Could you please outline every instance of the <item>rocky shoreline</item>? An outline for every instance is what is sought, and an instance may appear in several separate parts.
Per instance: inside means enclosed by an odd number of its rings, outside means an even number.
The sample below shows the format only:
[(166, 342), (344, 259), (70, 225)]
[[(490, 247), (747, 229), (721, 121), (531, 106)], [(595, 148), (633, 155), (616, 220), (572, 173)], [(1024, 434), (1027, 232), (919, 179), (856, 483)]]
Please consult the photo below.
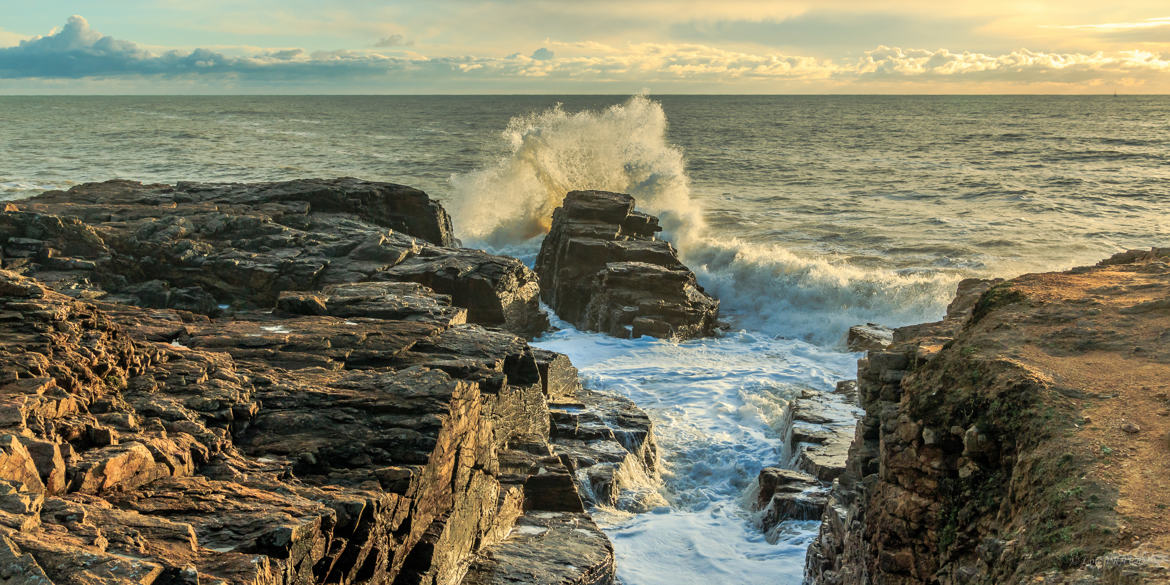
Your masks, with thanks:
[(1170, 249), (1121, 253), (1096, 265), (1055, 273), (1025, 275), (1008, 281), (963, 281), (944, 321), (897, 329), (887, 347), (874, 348), (858, 364), (857, 392), (865, 414), (858, 424), (845, 469), (832, 485), (819, 534), (808, 552), (805, 582), (812, 585), (1032, 583), (1129, 584), (1170, 582), (1170, 533), (1166, 521), (1170, 493), (1165, 489), (1170, 460)]
[(0, 583), (44, 584), (543, 583), (604, 584), (614, 581), (613, 548), (586, 511), (595, 502), (638, 510), (654, 505), (657, 454), (651, 421), (628, 400), (583, 389), (567, 357), (530, 347), (524, 339), (547, 329), (535, 274), (517, 260), (457, 247), (445, 212), (422, 192), (396, 185), (341, 179), (282, 183), (145, 185), (124, 181), (89, 184), (6, 205), (0, 216), (0, 402)]
[[(609, 585), (616, 581), (613, 546), (588, 513), (595, 504), (638, 513), (660, 506), (658, 444), (650, 418), (629, 400), (584, 388), (570, 359), (527, 343), (550, 328), (541, 300), (576, 327), (621, 338), (649, 336), (680, 341), (719, 334), (719, 301), (706, 292), (630, 196), (598, 191), (571, 191), (556, 212), (533, 271), (516, 259), (460, 247), (445, 210), (421, 191), (394, 184), (335, 178), (274, 183), (145, 185), (124, 180), (87, 184), (5, 205), (0, 213), (0, 585), (580, 584)], [(872, 323), (850, 329), (848, 344), (867, 355), (834, 394), (806, 390), (789, 398), (780, 425), (784, 441), (777, 465), (761, 470), (752, 494), (757, 522), (770, 542), (782, 539), (787, 520), (822, 521), (806, 560), (805, 582), (813, 585), (1009, 583), (1151, 583), (1170, 579), (1170, 535), (1165, 527), (1170, 419), (1170, 251), (1123, 253), (1096, 266), (1001, 281), (964, 280), (943, 321), (890, 331)]]

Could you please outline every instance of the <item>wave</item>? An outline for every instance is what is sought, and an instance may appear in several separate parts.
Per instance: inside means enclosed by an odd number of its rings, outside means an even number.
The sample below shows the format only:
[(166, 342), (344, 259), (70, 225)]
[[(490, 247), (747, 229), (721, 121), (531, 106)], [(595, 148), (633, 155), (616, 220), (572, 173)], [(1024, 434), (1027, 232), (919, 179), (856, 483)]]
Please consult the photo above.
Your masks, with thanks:
[(896, 271), (855, 266), (832, 256), (804, 256), (778, 245), (749, 243), (708, 229), (700, 206), (692, 200), (683, 151), (667, 141), (667, 118), (660, 104), (641, 94), (601, 111), (566, 112), (561, 106), (511, 120), (503, 134), (508, 149), (494, 165), (450, 179), (454, 193), (449, 206), (462, 239), (470, 244), (531, 259), (540, 237), (549, 230), (552, 213), (571, 189), (597, 189), (630, 193), (637, 200), (639, 209), (660, 216), (664, 236), (674, 243), (683, 261), (695, 271), (701, 283), (721, 299), (725, 314), (740, 328), (828, 344), (838, 343), (850, 325), (871, 321), (897, 326), (940, 316), (960, 277), (946, 273), (903, 274)]
[(565, 112), (560, 105), (546, 111), (512, 119), (503, 134), (510, 151), (494, 166), (451, 178), (454, 193), (451, 209), (465, 240), (500, 246), (522, 241), (547, 232), (553, 211), (569, 190), (594, 189), (623, 192), (633, 195), (642, 207), (660, 212), (662, 223), (667, 229), (701, 229), (702, 216), (689, 198), (689, 183), (681, 150), (669, 145), (665, 138), (667, 123), (662, 107), (642, 94), (622, 104), (600, 111)]

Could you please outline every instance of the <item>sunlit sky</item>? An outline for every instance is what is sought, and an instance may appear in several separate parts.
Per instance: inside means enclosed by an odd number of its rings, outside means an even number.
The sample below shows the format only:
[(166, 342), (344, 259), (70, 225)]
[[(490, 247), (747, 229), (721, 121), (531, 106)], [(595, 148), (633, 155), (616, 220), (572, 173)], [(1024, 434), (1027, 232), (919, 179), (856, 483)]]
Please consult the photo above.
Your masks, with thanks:
[(502, 1), (462, 0), (335, 1), (117, 0), (0, 0), (0, 93), (629, 93), (645, 90), (662, 93), (1170, 93), (1170, 4), (1166, 0), (1086, 1), (985, 0), (980, 2), (856, 0), (805, 2), (741, 0), (524, 0)]

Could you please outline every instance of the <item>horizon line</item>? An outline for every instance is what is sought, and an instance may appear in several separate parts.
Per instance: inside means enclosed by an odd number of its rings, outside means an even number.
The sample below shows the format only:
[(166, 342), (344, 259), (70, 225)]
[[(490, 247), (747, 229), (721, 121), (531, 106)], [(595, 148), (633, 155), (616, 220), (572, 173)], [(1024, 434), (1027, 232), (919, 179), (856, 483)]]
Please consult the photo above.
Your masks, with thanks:
[(549, 97), (629, 97), (635, 95), (645, 95), (649, 97), (859, 97), (1094, 97), (1169, 97), (1170, 93), (1119, 93), (1115, 92), (1087, 93), (677, 93), (673, 92), (661, 93), (555, 93), (551, 92), (533, 93), (119, 93), (0, 93), (0, 98), (13, 97)]

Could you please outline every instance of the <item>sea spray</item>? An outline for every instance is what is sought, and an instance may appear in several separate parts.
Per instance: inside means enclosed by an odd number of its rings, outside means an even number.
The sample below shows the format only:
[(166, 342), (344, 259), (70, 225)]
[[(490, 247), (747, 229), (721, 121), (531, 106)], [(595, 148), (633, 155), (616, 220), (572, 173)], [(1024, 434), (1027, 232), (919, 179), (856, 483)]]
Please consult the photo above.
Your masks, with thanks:
[(559, 105), (543, 112), (513, 118), (502, 135), (510, 150), (496, 165), (452, 178), (454, 192), (450, 206), (465, 239), (494, 246), (512, 244), (547, 233), (553, 212), (569, 190), (596, 189), (634, 194), (641, 206), (659, 213), (666, 229), (699, 229), (703, 218), (691, 201), (682, 152), (666, 143), (666, 117), (660, 105), (644, 96), (635, 96), (625, 103), (599, 111), (566, 112)]
[(953, 273), (903, 274), (894, 271), (856, 266), (833, 256), (803, 256), (776, 244), (754, 244), (707, 229), (700, 206), (692, 198), (683, 151), (669, 143), (667, 118), (660, 104), (642, 94), (623, 103), (598, 111), (567, 112), (560, 106), (512, 119), (503, 133), (508, 152), (493, 165), (451, 178), (454, 194), (449, 204), (464, 242), (527, 259), (532, 257), (550, 223), (552, 213), (570, 189), (600, 189), (633, 194), (640, 209), (659, 216), (666, 236), (678, 247), (680, 257), (723, 302), (724, 312), (737, 327), (824, 344), (838, 343), (850, 325), (871, 321), (900, 325), (939, 317), (959, 277)]

